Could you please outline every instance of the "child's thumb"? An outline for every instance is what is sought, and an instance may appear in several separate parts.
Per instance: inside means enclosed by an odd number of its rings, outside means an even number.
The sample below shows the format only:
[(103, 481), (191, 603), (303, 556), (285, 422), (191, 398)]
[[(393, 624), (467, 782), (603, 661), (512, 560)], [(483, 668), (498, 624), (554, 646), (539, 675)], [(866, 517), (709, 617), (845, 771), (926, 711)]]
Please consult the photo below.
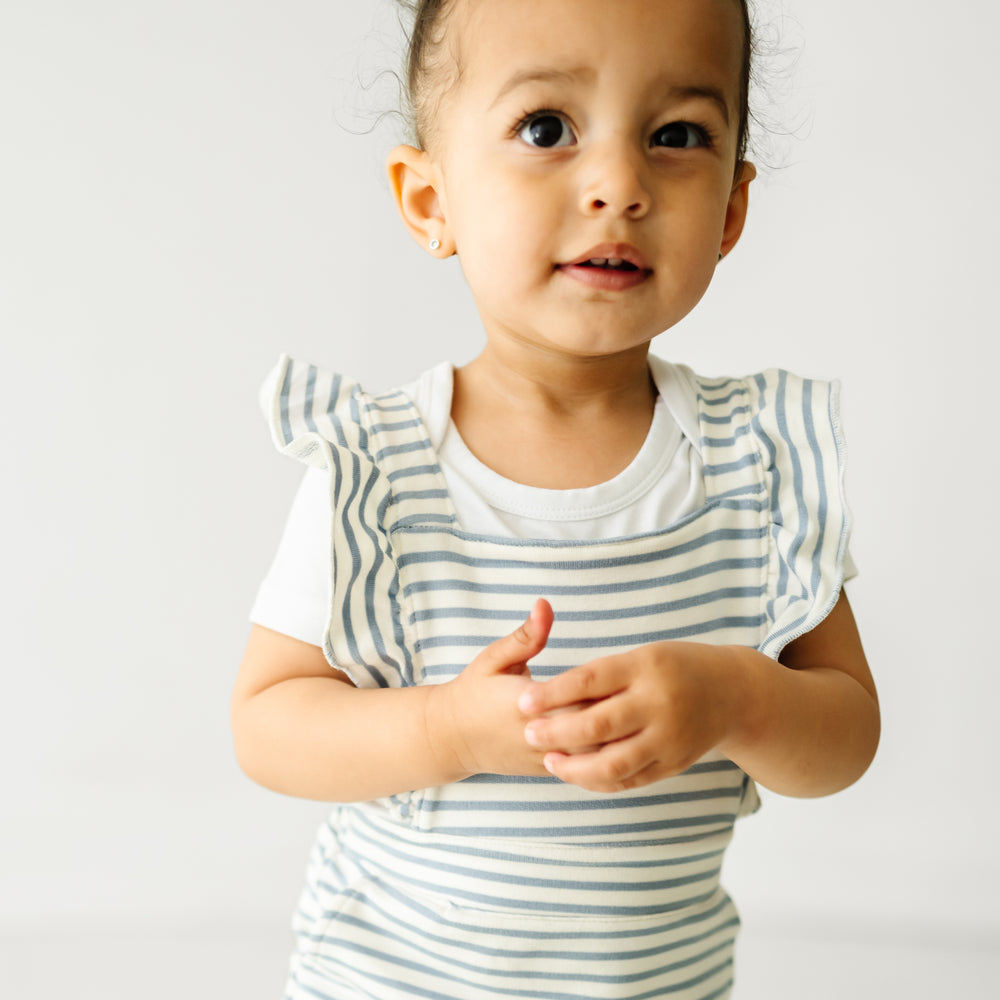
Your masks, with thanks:
[(500, 672), (513, 666), (522, 666), (545, 647), (554, 618), (554, 613), (548, 601), (544, 599), (537, 599), (527, 620), (510, 634), (494, 642), (483, 651), (486, 668), (493, 672)]

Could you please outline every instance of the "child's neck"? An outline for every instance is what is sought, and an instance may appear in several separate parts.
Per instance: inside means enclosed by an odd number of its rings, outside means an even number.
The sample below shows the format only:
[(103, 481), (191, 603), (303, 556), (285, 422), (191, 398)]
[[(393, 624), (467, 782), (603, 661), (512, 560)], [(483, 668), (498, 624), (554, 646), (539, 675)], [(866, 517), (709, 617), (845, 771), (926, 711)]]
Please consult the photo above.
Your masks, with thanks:
[(530, 486), (551, 489), (585, 488), (607, 481), (625, 469), (638, 453), (649, 431), (657, 391), (648, 370), (646, 346), (611, 358), (529, 357), (502, 353), (489, 347), (477, 359), (455, 372), (452, 418), (465, 444), (479, 460), (505, 478)]

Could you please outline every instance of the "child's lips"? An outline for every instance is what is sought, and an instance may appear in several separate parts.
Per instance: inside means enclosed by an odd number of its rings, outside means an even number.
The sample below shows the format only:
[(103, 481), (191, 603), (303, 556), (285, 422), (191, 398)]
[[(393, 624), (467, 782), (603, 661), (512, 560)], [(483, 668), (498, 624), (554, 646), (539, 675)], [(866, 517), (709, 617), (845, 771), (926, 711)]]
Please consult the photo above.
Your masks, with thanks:
[(622, 242), (604, 242), (593, 246), (562, 266), (570, 267), (585, 265), (593, 261), (616, 261), (629, 265), (637, 270), (648, 271), (649, 267), (644, 257), (636, 247), (630, 244)]
[(644, 282), (652, 273), (641, 253), (633, 245), (622, 243), (602, 243), (591, 248), (569, 262), (557, 265), (557, 269), (576, 282), (593, 289), (617, 291), (626, 290)]
[(615, 291), (622, 291), (630, 289), (646, 281), (652, 272), (645, 270), (618, 270), (614, 269), (572, 264), (559, 266), (558, 270), (571, 279), (587, 287), (598, 290)]

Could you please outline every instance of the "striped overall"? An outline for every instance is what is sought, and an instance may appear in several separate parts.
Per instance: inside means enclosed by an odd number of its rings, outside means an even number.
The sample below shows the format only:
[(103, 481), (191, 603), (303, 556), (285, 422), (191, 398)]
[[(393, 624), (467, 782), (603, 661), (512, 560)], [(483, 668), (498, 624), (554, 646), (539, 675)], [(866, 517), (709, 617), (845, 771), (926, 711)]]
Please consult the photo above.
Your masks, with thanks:
[[(371, 397), (346, 378), (283, 358), (262, 397), (280, 450), (330, 470), (332, 531), (331, 610), (325, 641), (326, 657), (362, 688), (441, 683), (454, 677), (478, 652), (522, 622), (536, 597), (548, 597), (556, 612), (548, 647), (531, 663), (533, 677), (544, 678), (596, 657), (667, 639), (753, 646), (772, 656), (827, 615), (839, 593), (848, 529), (836, 387), (774, 370), (744, 379), (698, 379), (706, 503), (693, 514), (655, 533), (595, 542), (514, 540), (474, 536), (460, 529), (426, 429), (409, 398), (398, 392)], [(713, 752), (679, 776), (617, 796), (591, 793), (553, 779), (484, 775), (371, 803), (337, 806), (318, 835), (295, 924), (298, 941), (285, 999), (376, 1000), (483, 1000), (510, 997), (550, 1000), (704, 1000), (729, 996), (738, 915), (718, 879), (735, 820), (759, 805), (753, 781), (730, 761)]]

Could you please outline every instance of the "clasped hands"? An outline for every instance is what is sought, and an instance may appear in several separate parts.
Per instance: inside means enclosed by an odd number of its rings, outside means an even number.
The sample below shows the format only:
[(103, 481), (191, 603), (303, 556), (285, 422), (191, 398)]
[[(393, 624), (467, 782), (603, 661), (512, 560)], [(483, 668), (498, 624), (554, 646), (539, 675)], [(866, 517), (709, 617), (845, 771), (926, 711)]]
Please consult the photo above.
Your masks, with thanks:
[(720, 748), (738, 732), (740, 717), (738, 666), (730, 648), (687, 642), (660, 642), (586, 662), (545, 681), (532, 681), (527, 662), (544, 648), (555, 616), (547, 601), (538, 599), (527, 621), (511, 634), (487, 646), (455, 679), (439, 686), (428, 728), (452, 755), (456, 778), (482, 772), (527, 775), (551, 774), (564, 781), (595, 792), (615, 792), (640, 787), (684, 771), (711, 750)]

